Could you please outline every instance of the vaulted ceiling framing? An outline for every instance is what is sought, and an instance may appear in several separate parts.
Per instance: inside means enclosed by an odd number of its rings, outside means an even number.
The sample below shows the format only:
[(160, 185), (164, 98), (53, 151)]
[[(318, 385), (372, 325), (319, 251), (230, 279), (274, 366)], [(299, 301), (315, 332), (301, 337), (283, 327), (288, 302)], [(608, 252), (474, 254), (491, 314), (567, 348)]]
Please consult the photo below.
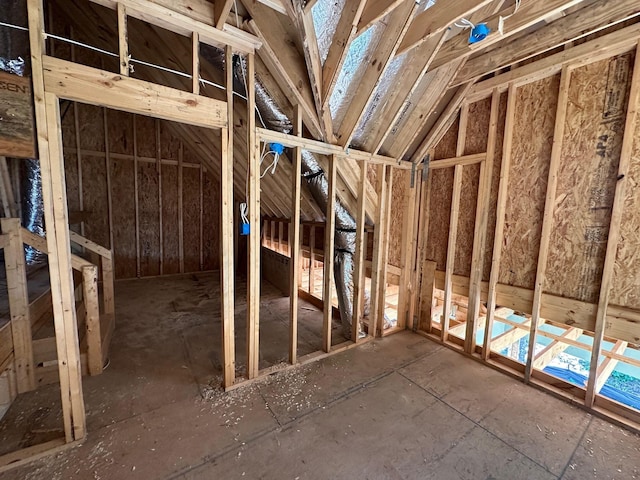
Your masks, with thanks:
[[(364, 0), (340, 2), (291, 0), (179, 0), (151, 0), (233, 35), (242, 35), (241, 29), (254, 34), (263, 42), (256, 59), (256, 76), (274, 102), (290, 119), (299, 104), (306, 136), (348, 149), (353, 148), (403, 161), (420, 163), (455, 118), (477, 82), (538, 55), (556, 51), (594, 33), (623, 22), (632, 23), (640, 13), (640, 8), (635, 0), (550, 0), (545, 2), (505, 0), (420, 0)], [(139, 56), (189, 73), (191, 67), (190, 42), (172, 42), (162, 30), (147, 24), (131, 32)], [(57, 0), (80, 38), (105, 49), (117, 36), (116, 27), (97, 6), (64, 0)], [(290, 217), (289, 178), (292, 170), (290, 161), (282, 161), (278, 175), (263, 177), (263, 213), (279, 217)], [(183, 138), (189, 148), (200, 155), (214, 175), (219, 175), (219, 165), (207, 159), (220, 153), (219, 139), (176, 123), (173, 133)], [(338, 167), (338, 196), (351, 212), (357, 207), (358, 163), (343, 160)], [(236, 193), (244, 193), (247, 155), (245, 144), (236, 146), (235, 179)], [(463, 19), (487, 25), (491, 32), (484, 41), (469, 45), (469, 30), (455, 25)], [(303, 185), (302, 219), (321, 219), (323, 214)], [(188, 88), (189, 80), (158, 70), (150, 71), (156, 81), (177, 88)], [(247, 124), (242, 99), (235, 106), (236, 129), (242, 137)], [(223, 74), (202, 58), (201, 76), (215, 80)], [(223, 99), (225, 93), (208, 87), (207, 94)], [(375, 198), (374, 186), (366, 186)]]

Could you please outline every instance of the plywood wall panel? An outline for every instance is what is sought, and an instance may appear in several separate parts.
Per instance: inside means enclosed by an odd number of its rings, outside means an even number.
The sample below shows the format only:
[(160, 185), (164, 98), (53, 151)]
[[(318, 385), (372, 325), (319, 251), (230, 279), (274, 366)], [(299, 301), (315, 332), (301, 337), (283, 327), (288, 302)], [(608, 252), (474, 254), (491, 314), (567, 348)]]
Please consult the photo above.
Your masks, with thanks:
[(159, 209), (158, 195), (159, 191), (159, 182), (157, 168), (156, 164), (145, 163), (139, 162), (137, 171), (138, 179), (139, 231), (140, 253), (140, 270), (141, 276), (154, 276), (160, 274)]
[(559, 84), (559, 74), (518, 88), (516, 102), (511, 166), (508, 189), (503, 247), (499, 278), (500, 283), (533, 289), (535, 280), (550, 158), (553, 139)]
[(86, 215), (85, 232), (85, 236), (89, 239), (105, 247), (110, 247), (110, 240), (108, 214), (107, 173), (105, 158), (103, 157), (84, 155), (82, 162), (82, 190), (84, 205), (84, 210)]
[(455, 255), (454, 262), (454, 274), (458, 275), (469, 276), (471, 271), (471, 263), (472, 259), (478, 188), (480, 167), (478, 164), (463, 166), (463, 171), (462, 186), (460, 200), (460, 207), (458, 219)]
[(96, 152), (105, 152), (105, 136), (103, 116), (104, 108), (96, 106), (78, 103), (77, 105), (78, 111), (78, 116), (80, 131), (80, 144), (82, 149), (90, 150)]
[(180, 269), (179, 256), (178, 208), (177, 202), (178, 194), (178, 166), (162, 165), (162, 206), (163, 228), (163, 274), (179, 273)]
[(430, 171), (431, 179), (430, 202), (428, 232), (427, 244), (425, 254), (427, 260), (436, 261), (438, 270), (444, 270), (446, 266), (446, 262), (450, 214), (454, 174), (453, 168), (439, 169)]
[(178, 153), (180, 144), (180, 140), (172, 135), (171, 130), (166, 121), (162, 120), (159, 120), (160, 124), (161, 152), (162, 159), (167, 159), (178, 160)]
[(194, 272), (200, 270), (200, 201), (199, 182), (200, 174), (199, 169), (183, 167), (183, 220), (184, 242), (184, 272)]
[(205, 172), (203, 178), (203, 215), (204, 219), (203, 238), (204, 270), (215, 270), (219, 269), (219, 204), (220, 198), (219, 183), (209, 173)]
[(560, 296), (573, 298), (597, 304), (599, 293), (623, 136), (632, 68), (632, 60), (630, 54), (598, 62), (572, 71), (562, 152), (558, 178), (557, 196), (547, 269), (545, 291)]
[(134, 151), (133, 132), (133, 114), (109, 109), (107, 117), (109, 136), (109, 149), (111, 153), (126, 154), (133, 155)]
[(115, 279), (136, 277), (136, 249), (135, 220), (134, 163), (130, 160), (111, 159), (111, 176), (113, 211), (113, 246)]
[(456, 156), (456, 150), (459, 126), (459, 119), (453, 123), (445, 134), (435, 147), (434, 152), (433, 160), (451, 158)]
[[(640, 310), (640, 121), (636, 121), (636, 128), (632, 135), (634, 139), (628, 174), (624, 205), (620, 231), (620, 238), (616, 255), (610, 303)], [(635, 108), (640, 107), (640, 103)]]
[(156, 126), (155, 128), (156, 121), (154, 118), (138, 115), (136, 119), (137, 147), (137, 152), (140, 157), (147, 157), (156, 158)]
[(407, 210), (407, 204), (406, 197), (407, 191), (410, 187), (410, 178), (411, 172), (407, 170), (391, 169), (393, 177), (391, 206), (390, 215), (390, 226), (388, 238), (389, 245), (388, 258), (388, 264), (401, 268), (402, 256), (402, 236), (404, 216)]

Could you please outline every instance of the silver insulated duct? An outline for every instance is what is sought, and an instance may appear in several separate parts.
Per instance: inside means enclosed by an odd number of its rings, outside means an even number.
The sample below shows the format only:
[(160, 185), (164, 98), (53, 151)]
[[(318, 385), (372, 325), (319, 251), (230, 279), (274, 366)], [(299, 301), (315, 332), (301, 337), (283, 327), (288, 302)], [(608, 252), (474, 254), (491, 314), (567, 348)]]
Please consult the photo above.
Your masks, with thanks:
[[(350, 340), (353, 310), (353, 272), (355, 248), (356, 224), (354, 219), (338, 200), (336, 204), (336, 229), (335, 234), (334, 277), (344, 337)], [(284, 133), (291, 133), (293, 129), (291, 121), (278, 106), (270, 96), (258, 77), (256, 77), (256, 106), (259, 120), (265, 128)], [(302, 155), (302, 175), (314, 199), (320, 208), (326, 211), (328, 199), (328, 182), (324, 172), (320, 166), (317, 156), (310, 152), (303, 150)], [(235, 56), (233, 69), (234, 73), (234, 92), (246, 97), (246, 91), (243, 80), (246, 70), (242, 57)], [(224, 54), (221, 50), (214, 47), (201, 45), (201, 56), (220, 69), (224, 69)]]

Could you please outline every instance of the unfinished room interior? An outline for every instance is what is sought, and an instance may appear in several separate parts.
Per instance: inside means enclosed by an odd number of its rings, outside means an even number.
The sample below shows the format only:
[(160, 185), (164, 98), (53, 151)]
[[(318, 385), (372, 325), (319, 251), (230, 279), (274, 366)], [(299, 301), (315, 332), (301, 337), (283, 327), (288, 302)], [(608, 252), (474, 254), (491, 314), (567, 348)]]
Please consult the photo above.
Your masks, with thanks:
[(640, 479), (640, 1), (627, 0), (2, 0), (0, 7), (0, 479), (565, 479)]

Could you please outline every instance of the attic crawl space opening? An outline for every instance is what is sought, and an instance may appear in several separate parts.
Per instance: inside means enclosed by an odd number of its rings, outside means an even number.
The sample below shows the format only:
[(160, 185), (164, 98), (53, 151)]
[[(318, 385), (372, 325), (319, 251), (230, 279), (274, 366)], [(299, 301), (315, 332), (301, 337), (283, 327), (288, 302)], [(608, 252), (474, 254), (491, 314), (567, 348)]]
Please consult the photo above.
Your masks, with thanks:
[[(161, 406), (165, 398), (184, 399), (190, 386), (205, 401), (307, 364), (399, 332), (428, 339), (636, 430), (640, 422), (640, 305), (637, 177), (640, 173), (638, 135), (640, 7), (634, 0), (331, 1), (271, 0), (11, 0), (0, 14), (0, 249), (0, 469), (84, 439), (92, 426), (117, 416), (118, 403), (130, 403), (133, 414)], [(101, 391), (110, 391), (101, 417), (95, 402)]]

